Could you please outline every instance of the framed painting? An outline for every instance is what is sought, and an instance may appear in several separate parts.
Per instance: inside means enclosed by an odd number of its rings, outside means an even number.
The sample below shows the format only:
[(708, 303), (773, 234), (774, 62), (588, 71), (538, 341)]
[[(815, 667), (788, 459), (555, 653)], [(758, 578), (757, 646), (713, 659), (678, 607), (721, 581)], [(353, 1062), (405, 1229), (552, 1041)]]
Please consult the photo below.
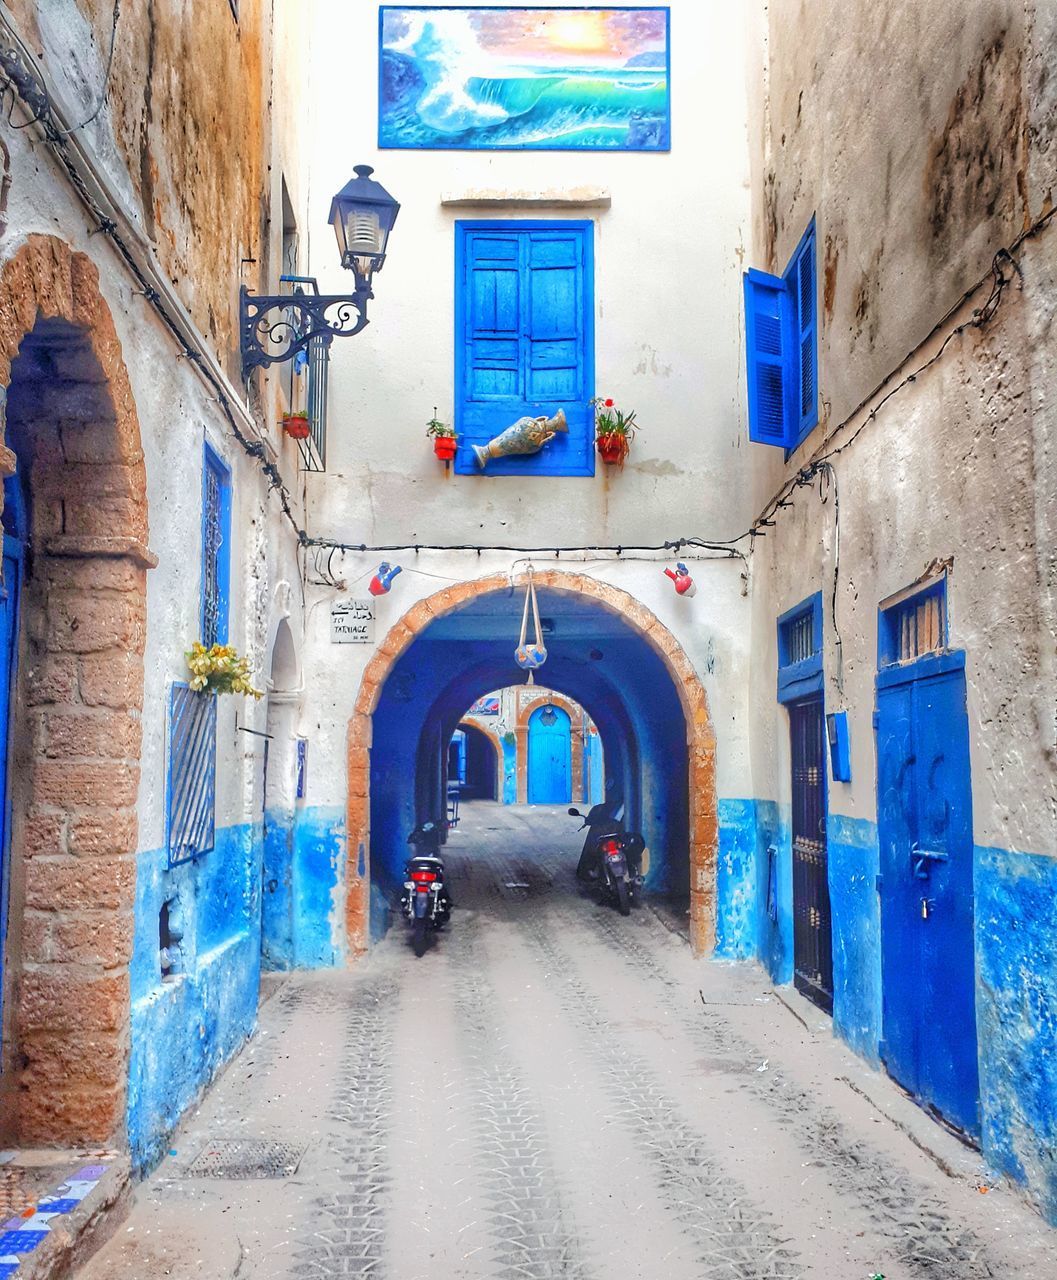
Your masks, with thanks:
[(385, 5), (380, 8), (379, 81), (379, 147), (386, 148), (489, 150), (591, 150), (663, 152), (670, 148), (670, 14), (666, 7), (482, 7)]

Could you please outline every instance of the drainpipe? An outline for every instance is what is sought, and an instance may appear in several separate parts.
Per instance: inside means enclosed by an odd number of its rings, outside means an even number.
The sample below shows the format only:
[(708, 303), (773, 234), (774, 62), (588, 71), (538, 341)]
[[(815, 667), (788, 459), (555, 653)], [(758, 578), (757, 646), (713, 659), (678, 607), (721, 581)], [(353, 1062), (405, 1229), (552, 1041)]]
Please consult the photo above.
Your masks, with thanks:
[(27, 69), (46, 90), (50, 121), (63, 136), (55, 137), (52, 129), (44, 128), (45, 139), (69, 178), (74, 189), (94, 217), (108, 220), (103, 224), (111, 233), (118, 249), (132, 263), (157, 298), (157, 304), (177, 339), (193, 354), (189, 359), (203, 383), (214, 395), (220, 389), (245, 434), (264, 449), (269, 461), (275, 463), (279, 455), (211, 350), (158, 262), (152, 243), (109, 176), (98, 165), (90, 148), (84, 144), (75, 127), (79, 122), (60, 88), (50, 82), (41, 63), (22, 37), (6, 3), (0, 0), (0, 66), (25, 100), (28, 94), (39, 99), (39, 91), (23, 68)]

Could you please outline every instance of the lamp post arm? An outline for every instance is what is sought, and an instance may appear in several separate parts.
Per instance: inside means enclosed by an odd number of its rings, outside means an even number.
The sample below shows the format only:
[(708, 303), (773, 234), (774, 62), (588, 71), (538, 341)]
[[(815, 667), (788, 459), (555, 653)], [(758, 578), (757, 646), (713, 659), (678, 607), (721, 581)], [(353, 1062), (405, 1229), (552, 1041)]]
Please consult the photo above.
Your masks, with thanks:
[(369, 322), (367, 315), (367, 302), (374, 296), (368, 284), (359, 285), (351, 295), (321, 295), (302, 293), (291, 295), (255, 295), (244, 286), (240, 290), (240, 334), (243, 377), (247, 378), (254, 368), (287, 362), (317, 338), (324, 338), (329, 342), (334, 336), (353, 336), (363, 330)]

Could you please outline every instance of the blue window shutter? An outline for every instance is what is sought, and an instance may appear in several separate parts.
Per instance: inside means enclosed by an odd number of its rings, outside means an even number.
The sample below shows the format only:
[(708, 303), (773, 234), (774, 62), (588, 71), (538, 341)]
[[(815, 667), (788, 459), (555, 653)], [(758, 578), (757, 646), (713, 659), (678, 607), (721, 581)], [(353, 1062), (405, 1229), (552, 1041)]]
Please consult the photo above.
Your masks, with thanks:
[(524, 221), (458, 224), (456, 275), (456, 390), (455, 425), (460, 440), (454, 469), (460, 474), (480, 474), (471, 446), (485, 444), (523, 416), (551, 415), (563, 407), (569, 424), (568, 434), (559, 434), (540, 453), (489, 460), (486, 475), (591, 475), (594, 471), (593, 417), (589, 402), (593, 394), (593, 358), (592, 223)]
[(796, 369), (792, 363), (788, 327), (788, 293), (785, 281), (751, 268), (744, 276), (749, 419), (749, 438), (753, 442), (787, 448), (796, 444), (794, 423), (800, 422), (791, 412)]
[(230, 592), (231, 552), (231, 473), (219, 456), (207, 444), (205, 451), (203, 474), (201, 638), (204, 645), (227, 644)]
[(795, 313), (797, 318), (798, 362), (798, 414), (797, 443), (804, 439), (818, 421), (817, 348), (817, 313), (815, 231), (813, 222), (794, 258), (789, 283), (795, 294)]

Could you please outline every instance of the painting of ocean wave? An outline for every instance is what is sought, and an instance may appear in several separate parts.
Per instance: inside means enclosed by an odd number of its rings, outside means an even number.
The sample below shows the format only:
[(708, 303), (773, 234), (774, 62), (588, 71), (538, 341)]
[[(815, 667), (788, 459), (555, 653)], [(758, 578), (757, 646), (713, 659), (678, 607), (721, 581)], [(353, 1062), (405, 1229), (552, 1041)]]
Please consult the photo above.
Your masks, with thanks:
[(380, 13), (379, 94), (379, 146), (383, 148), (668, 151), (670, 143), (669, 16), (666, 8), (493, 8), (382, 6)]

